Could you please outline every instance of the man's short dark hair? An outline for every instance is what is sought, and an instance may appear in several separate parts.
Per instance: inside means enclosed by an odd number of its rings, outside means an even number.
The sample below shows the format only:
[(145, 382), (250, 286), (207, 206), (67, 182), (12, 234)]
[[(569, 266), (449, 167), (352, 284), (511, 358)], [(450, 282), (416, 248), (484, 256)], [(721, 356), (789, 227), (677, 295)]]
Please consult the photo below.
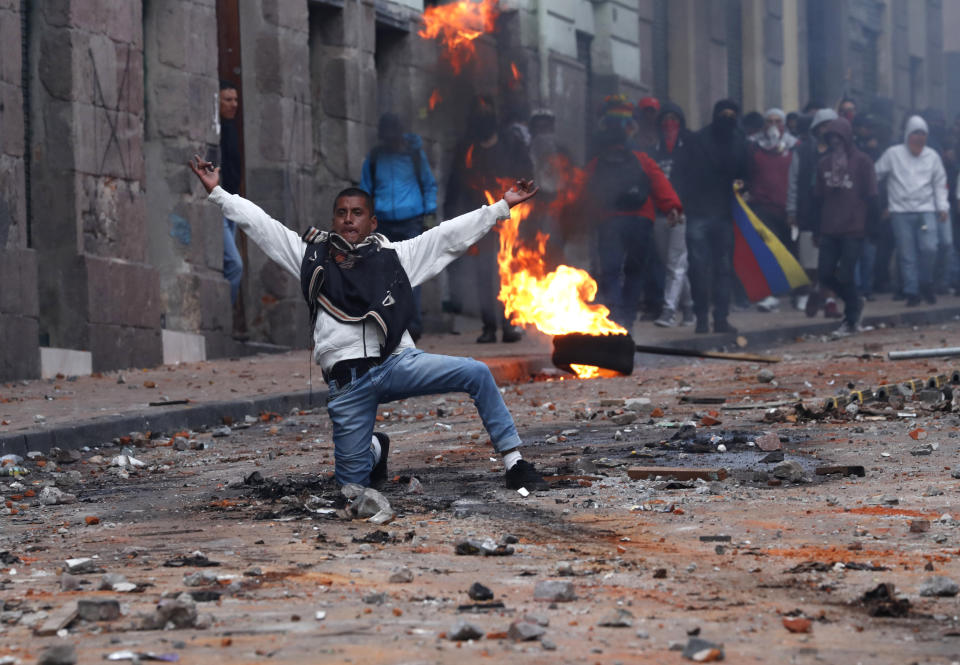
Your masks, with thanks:
[(233, 83), (222, 78), (219, 82), (219, 90), (223, 91), (229, 89), (238, 90), (237, 86)]
[(356, 187), (348, 187), (338, 193), (334, 200), (333, 207), (334, 215), (336, 212), (337, 204), (340, 199), (346, 197), (359, 197), (363, 198), (367, 207), (369, 213), (373, 215), (375, 210), (374, 205), (374, 201), (372, 195), (360, 188)]

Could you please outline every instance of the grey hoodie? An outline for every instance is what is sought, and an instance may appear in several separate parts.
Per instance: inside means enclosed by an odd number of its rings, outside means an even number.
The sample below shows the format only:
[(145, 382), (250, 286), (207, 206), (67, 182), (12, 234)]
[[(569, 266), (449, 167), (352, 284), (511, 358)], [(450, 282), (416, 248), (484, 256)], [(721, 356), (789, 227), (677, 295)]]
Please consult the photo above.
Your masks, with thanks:
[(914, 156), (905, 143), (910, 134), (919, 131), (928, 133), (927, 123), (920, 117), (915, 115), (908, 120), (904, 135), (904, 143), (889, 147), (875, 165), (878, 181), (886, 177), (890, 213), (926, 212), (949, 211), (946, 173), (938, 153), (926, 145), (919, 156)]

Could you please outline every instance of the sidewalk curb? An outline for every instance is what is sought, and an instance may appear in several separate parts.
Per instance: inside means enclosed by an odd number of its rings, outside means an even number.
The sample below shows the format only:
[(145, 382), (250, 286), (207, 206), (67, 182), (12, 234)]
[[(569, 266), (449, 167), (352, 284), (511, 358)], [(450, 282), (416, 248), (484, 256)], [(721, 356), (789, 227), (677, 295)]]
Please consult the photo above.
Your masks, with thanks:
[[(73, 449), (103, 444), (133, 431), (167, 433), (207, 426), (222, 425), (224, 416), (241, 423), (246, 415), (257, 415), (263, 412), (275, 412), (285, 416), (294, 407), (302, 408), (324, 406), (328, 391), (324, 388), (313, 392), (305, 391), (179, 407), (155, 407), (118, 416), (109, 416), (88, 420), (72, 425), (0, 435), (0, 454), (15, 454), (23, 456), (30, 451), (47, 451), (54, 447)], [(549, 355), (492, 358), (485, 361), (498, 384), (511, 383), (526, 379), (532, 374), (550, 365)]]
[[(747, 339), (747, 349), (760, 349), (786, 342), (791, 342), (804, 335), (829, 335), (840, 326), (841, 319), (815, 323), (812, 318), (811, 323), (759, 331), (749, 331), (737, 334)], [(882, 323), (889, 327), (929, 326), (954, 321), (960, 316), (960, 307), (945, 307), (940, 309), (914, 310), (906, 310), (897, 314), (864, 317), (861, 324), (877, 327)], [(729, 350), (738, 348), (736, 344), (737, 335), (731, 334), (694, 336), (681, 340), (665, 342), (661, 346), (705, 351), (723, 348)]]

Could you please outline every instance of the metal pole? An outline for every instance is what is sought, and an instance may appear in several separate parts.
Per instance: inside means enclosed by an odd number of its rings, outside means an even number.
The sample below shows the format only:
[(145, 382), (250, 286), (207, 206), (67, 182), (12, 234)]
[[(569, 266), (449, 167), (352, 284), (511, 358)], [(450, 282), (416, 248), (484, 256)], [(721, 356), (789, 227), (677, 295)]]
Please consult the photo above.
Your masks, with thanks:
[(960, 347), (943, 347), (941, 348), (921, 349), (901, 351), (892, 351), (888, 352), (888, 359), (893, 360), (916, 359), (937, 357), (960, 356)]

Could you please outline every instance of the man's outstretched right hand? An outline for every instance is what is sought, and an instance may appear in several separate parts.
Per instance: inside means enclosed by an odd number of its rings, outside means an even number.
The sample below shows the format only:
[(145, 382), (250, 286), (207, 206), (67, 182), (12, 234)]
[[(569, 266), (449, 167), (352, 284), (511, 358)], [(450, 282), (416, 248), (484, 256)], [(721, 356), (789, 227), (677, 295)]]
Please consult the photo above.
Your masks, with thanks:
[(211, 162), (201, 159), (196, 153), (193, 158), (188, 163), (191, 169), (197, 175), (208, 194), (220, 184), (220, 168), (214, 166)]

